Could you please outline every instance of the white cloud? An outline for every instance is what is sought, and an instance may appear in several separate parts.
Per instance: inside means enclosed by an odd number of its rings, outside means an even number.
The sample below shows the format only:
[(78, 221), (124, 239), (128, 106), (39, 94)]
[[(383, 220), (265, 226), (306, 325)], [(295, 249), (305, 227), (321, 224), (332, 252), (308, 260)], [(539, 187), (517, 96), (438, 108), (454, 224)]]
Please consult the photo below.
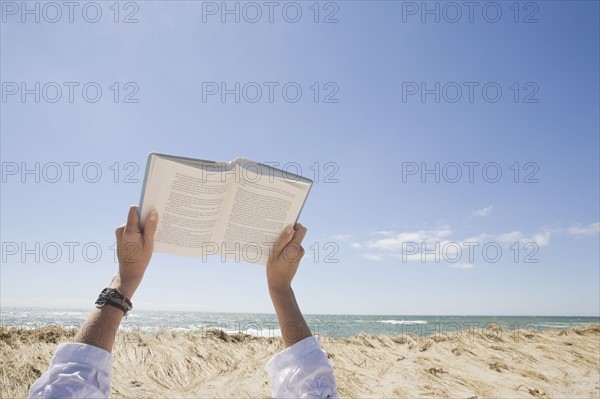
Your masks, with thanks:
[(519, 231), (511, 231), (513, 232), (501, 234), (496, 236), (496, 240), (502, 243), (508, 243), (521, 242), (519, 241), (523, 239), (523, 235), (524, 234)]
[(540, 247), (548, 245), (551, 235), (551, 231), (547, 230), (543, 230), (530, 236), (525, 236), (522, 232), (518, 231), (514, 231), (509, 233), (501, 234), (493, 238), (492, 236), (491, 241), (495, 241), (501, 244), (510, 245), (517, 242), (523, 244), (531, 243), (535, 243)]
[(568, 229), (567, 230), (570, 235), (579, 236), (585, 236), (599, 234), (600, 232), (600, 222), (595, 222), (586, 227), (583, 227), (575, 226)]
[[(380, 230), (370, 233), (381, 237), (362, 242), (352, 242), (351, 247), (357, 249), (374, 250), (379, 253), (363, 253), (362, 256), (366, 259), (377, 261), (381, 261), (385, 258), (392, 258), (399, 259), (403, 262), (421, 262), (458, 261), (449, 267), (461, 269), (469, 269), (476, 266), (471, 263), (466, 263), (473, 252), (476, 256), (480, 255), (481, 247), (487, 244), (494, 243), (498, 244), (503, 248), (509, 248), (516, 243), (523, 245), (533, 243), (540, 247), (549, 246), (552, 234), (569, 234), (575, 236), (590, 236), (600, 233), (600, 221), (584, 226), (575, 226), (568, 228), (553, 227), (542, 227), (537, 231), (527, 234), (519, 230), (515, 230), (499, 234), (480, 233), (463, 239), (456, 237), (452, 229), (448, 226), (443, 226), (436, 229), (400, 232), (385, 230)], [(477, 211), (479, 215), (489, 214), (493, 207), (490, 206)]]
[(444, 228), (443, 229), (433, 230), (423, 230), (412, 232), (407, 232), (397, 233), (393, 236), (386, 238), (376, 240), (372, 240), (366, 243), (367, 248), (374, 248), (391, 251), (401, 250), (404, 243), (432, 243), (446, 241), (446, 237), (451, 236), (452, 232), (450, 229)]
[(474, 216), (478, 216), (482, 217), (486, 216), (490, 214), (493, 208), (493, 206), (492, 205), (476, 210), (472, 213)]
[(408, 262), (417, 262), (422, 261), (422, 256), (420, 252), (418, 253), (392, 253), (388, 255), (391, 256), (391, 257), (401, 259), (403, 263)]
[(476, 236), (466, 238), (463, 242), (474, 242), (478, 243), (483, 242), (490, 239), (490, 235), (488, 234), (483, 233)]
[(543, 231), (539, 233), (537, 233), (523, 241), (521, 242), (528, 243), (533, 242), (537, 243), (538, 246), (545, 246), (549, 244), (550, 236), (551, 235), (550, 231)]
[(533, 243), (540, 247), (549, 245), (551, 234), (558, 231), (544, 228), (530, 234), (525, 234), (518, 230), (510, 231), (506, 233), (496, 234), (483, 233), (463, 239), (455, 236), (452, 230), (447, 225), (437, 229), (401, 232), (396, 232), (392, 235), (370, 240), (365, 243), (353, 242), (352, 247), (356, 249), (364, 248), (368, 250), (375, 250), (378, 254), (366, 253), (361, 256), (371, 260), (383, 260), (387, 258), (399, 259), (402, 263), (413, 262), (427, 263), (445, 261), (451, 263), (453, 268), (466, 269), (474, 267), (471, 263), (481, 257), (482, 248), (488, 244), (495, 244), (507, 249), (516, 243), (522, 246)]
[(338, 234), (336, 235), (332, 235), (331, 238), (333, 239), (342, 241), (352, 237), (352, 235), (348, 234)]
[(395, 231), (385, 230), (380, 230), (378, 231), (373, 232), (370, 234), (376, 235), (391, 236), (396, 234), (396, 232)]
[(383, 260), (382, 256), (376, 254), (366, 253), (361, 256), (366, 259), (376, 261), (381, 261)]

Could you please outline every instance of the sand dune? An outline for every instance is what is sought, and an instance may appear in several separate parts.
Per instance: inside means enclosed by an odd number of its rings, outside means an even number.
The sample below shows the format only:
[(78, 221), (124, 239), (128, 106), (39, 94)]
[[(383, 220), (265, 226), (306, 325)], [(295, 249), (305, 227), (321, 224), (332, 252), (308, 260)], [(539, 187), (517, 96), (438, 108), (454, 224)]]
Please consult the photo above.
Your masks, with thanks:
[[(341, 339), (324, 339), (323, 344), (334, 364), (340, 395), (346, 397), (396, 397), (405, 398), (428, 397), (476, 398), (600, 398), (600, 324), (564, 330), (547, 330), (533, 334), (521, 331), (517, 334), (506, 330), (497, 332), (475, 330), (457, 335), (422, 338), (412, 335), (398, 336), (362, 335)], [(282, 347), (279, 338), (262, 338), (243, 335), (229, 335), (216, 331), (200, 334), (163, 331), (155, 334), (121, 333), (114, 351), (115, 361), (111, 397), (269, 397), (270, 383), (263, 367), (267, 360)], [(57, 343), (72, 340), (73, 332), (57, 327), (47, 327), (34, 330), (20, 330), (4, 327), (0, 330), (0, 396), (4, 398), (25, 397), (30, 384), (46, 369)]]

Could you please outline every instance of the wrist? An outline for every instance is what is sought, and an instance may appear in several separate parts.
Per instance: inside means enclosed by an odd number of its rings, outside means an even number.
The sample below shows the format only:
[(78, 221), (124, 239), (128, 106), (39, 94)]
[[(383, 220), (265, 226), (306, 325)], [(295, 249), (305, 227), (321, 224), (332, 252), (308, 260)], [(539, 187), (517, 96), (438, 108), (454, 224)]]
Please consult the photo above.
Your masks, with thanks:
[(118, 272), (113, 278), (110, 287), (118, 289), (119, 291), (130, 299), (132, 298), (140, 283), (141, 283), (141, 279), (122, 278)]
[(287, 297), (293, 295), (293, 291), (291, 287), (292, 286), (286, 285), (272, 285), (274, 286), (269, 285), (269, 293), (272, 298), (276, 298)]

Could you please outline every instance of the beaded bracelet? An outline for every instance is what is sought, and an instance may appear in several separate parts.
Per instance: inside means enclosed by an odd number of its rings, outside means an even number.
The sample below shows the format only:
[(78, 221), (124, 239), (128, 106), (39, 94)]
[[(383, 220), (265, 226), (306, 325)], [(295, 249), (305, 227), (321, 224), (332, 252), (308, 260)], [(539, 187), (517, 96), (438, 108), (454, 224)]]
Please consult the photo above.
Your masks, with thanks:
[(123, 311), (125, 315), (133, 308), (131, 300), (119, 290), (115, 288), (104, 288), (95, 303), (97, 308), (101, 308), (108, 304), (109, 305), (116, 307)]

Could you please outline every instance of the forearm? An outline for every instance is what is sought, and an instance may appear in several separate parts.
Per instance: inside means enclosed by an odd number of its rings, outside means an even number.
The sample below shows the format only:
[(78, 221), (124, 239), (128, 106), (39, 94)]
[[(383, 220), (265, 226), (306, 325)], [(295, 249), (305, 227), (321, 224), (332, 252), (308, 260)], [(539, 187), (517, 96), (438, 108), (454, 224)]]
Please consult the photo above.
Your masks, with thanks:
[[(59, 345), (48, 370), (31, 386), (29, 395), (36, 398), (47, 397), (108, 397), (110, 393), (110, 377), (113, 359), (111, 354), (120, 323), (126, 310), (131, 308), (131, 304), (122, 296), (124, 295), (131, 299), (141, 282), (152, 255), (154, 244), (154, 236), (157, 230), (158, 214), (153, 210), (146, 220), (144, 231), (140, 230), (138, 211), (136, 206), (130, 207), (126, 224), (118, 227), (115, 231), (119, 264), (119, 270), (110, 283), (109, 288), (116, 288), (119, 292), (112, 290), (103, 291), (100, 303), (105, 305), (93, 310), (78, 332), (73, 342)], [(110, 304), (114, 303), (123, 308), (116, 307)]]
[[(111, 305), (106, 305), (101, 308), (97, 308), (93, 310), (77, 333), (74, 342), (82, 343), (92, 345), (111, 352), (113, 347), (118, 329), (124, 315), (123, 311)], [(140, 282), (132, 281), (122, 281), (118, 274), (113, 278), (109, 287), (118, 289), (129, 298), (133, 296)]]
[[(292, 397), (337, 398), (338, 394), (332, 365), (326, 352), (322, 349), (318, 338), (313, 336), (297, 304), (293, 290), (287, 285), (283, 288), (274, 288), (269, 284), (269, 292), (278, 317), (286, 350), (280, 352), (270, 359), (266, 366), (266, 370), (272, 379), (272, 397), (277, 398)], [(275, 287), (283, 287), (279, 285)]]
[(291, 288), (279, 289), (270, 288), (269, 291), (278, 319), (284, 343), (284, 347), (289, 347), (306, 338), (312, 336), (312, 334), (299, 308), (293, 290)]

